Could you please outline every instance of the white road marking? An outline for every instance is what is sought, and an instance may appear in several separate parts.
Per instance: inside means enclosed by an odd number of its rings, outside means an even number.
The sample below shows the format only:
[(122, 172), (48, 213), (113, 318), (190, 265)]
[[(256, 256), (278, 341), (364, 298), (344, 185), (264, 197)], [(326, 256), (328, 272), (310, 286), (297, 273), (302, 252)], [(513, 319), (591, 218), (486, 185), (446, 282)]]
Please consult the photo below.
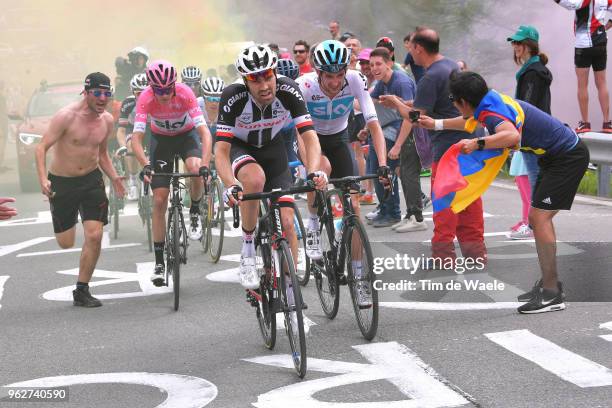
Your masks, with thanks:
[[(374, 343), (355, 346), (352, 347), (371, 363), (367, 364), (308, 358), (308, 370), (337, 374), (314, 380), (304, 381), (279, 388), (258, 396), (258, 401), (252, 405), (259, 408), (285, 408), (289, 406), (304, 408), (329, 408), (340, 407), (363, 408), (378, 408), (455, 407), (470, 403), (471, 396), (463, 395), (449, 386), (447, 381), (439, 376), (434, 370), (420, 359), (415, 353), (405, 346), (394, 342)], [(337, 387), (384, 379), (394, 384), (408, 399), (393, 401), (367, 402), (349, 403), (320, 401), (313, 396), (318, 392)], [(275, 355), (248, 359), (244, 361), (277, 367), (293, 369), (293, 363), (289, 355)]]
[[(68, 249), (62, 249), (45, 251), (24, 253), (18, 254), (17, 257), (25, 257), (38, 256), (49, 255), (62, 254), (82, 251), (82, 248), (72, 248)], [(137, 243), (129, 243), (113, 245), (110, 244), (110, 239), (108, 231), (104, 231), (102, 239), (101, 248), (103, 250), (110, 250), (122, 248), (126, 248), (138, 246), (143, 244)]]
[(397, 309), (420, 310), (445, 311), (456, 311), (479, 310), (490, 310), (511, 309), (516, 308), (522, 304), (517, 302), (449, 302), (445, 303), (441, 302), (410, 302), (379, 302), (380, 307), (385, 307)]
[(49, 241), (54, 239), (54, 237), (39, 237), (22, 242), (17, 244), (7, 245), (0, 247), (0, 257), (27, 248), (31, 246), (37, 245), (41, 243)]
[[(604, 329), (612, 330), (612, 321), (610, 322), (604, 323), (599, 326), (599, 328)], [(600, 335), (599, 337), (607, 341), (608, 341), (612, 342), (612, 335)]]
[[(167, 393), (167, 399), (155, 408), (200, 408), (206, 406), (217, 397), (218, 391), (214, 384), (204, 379), (197, 377), (173, 374), (137, 372), (119, 372), (117, 373), (108, 373), (73, 375), (40, 378), (6, 385), (2, 388), (17, 387), (64, 387), (72, 385), (89, 384), (109, 384), (107, 383), (142, 385), (158, 388), (162, 393)], [(99, 400), (104, 400), (103, 394)], [(1, 389), (2, 394), (7, 394)]]
[(528, 330), (514, 330), (504, 332), (484, 333), (490, 340), (510, 351), (532, 362), (555, 375), (582, 388), (608, 386), (612, 385), (612, 370), (572, 352), (532, 333)]
[[(133, 273), (120, 271), (111, 271), (95, 269), (93, 278), (107, 278), (109, 279), (98, 281), (91, 281), (89, 284), (90, 288), (129, 282), (138, 282), (142, 291), (105, 294), (98, 294), (97, 291), (93, 294), (100, 299), (117, 299), (157, 295), (172, 292), (172, 281), (169, 282), (169, 286), (156, 287), (151, 283), (150, 278), (155, 262), (147, 262), (143, 263), (137, 263), (137, 272)], [(42, 295), (44, 299), (55, 301), (73, 301), (72, 292), (74, 285), (51, 290), (46, 292)], [(79, 271), (78, 268), (56, 271), (60, 274), (78, 276)]]
[[(4, 291), (4, 285), (9, 278), (11, 276), (0, 276), (0, 299), (1, 301)], [(1, 303), (0, 305), (0, 309), (2, 307)]]

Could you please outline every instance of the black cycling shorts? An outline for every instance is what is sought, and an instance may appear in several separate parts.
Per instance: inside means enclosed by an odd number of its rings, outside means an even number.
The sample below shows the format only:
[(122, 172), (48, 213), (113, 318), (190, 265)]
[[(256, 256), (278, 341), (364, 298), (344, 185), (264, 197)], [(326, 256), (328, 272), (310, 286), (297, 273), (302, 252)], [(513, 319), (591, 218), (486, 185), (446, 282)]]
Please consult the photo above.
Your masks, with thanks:
[(346, 128), (344, 131), (333, 135), (319, 135), (319, 141), (321, 146), (322, 154), (327, 157), (331, 165), (331, 173), (330, 178), (339, 178), (358, 175), (358, 171), (354, 155), (354, 151), (348, 141)]
[(541, 157), (538, 161), (540, 168), (532, 198), (531, 206), (535, 208), (547, 210), (570, 210), (578, 188), (581, 181), (588, 167), (590, 154), (587, 147), (581, 139), (576, 146), (571, 150), (565, 153), (548, 157)]
[(234, 176), (238, 179), (237, 175), (244, 165), (251, 163), (258, 163), (264, 172), (266, 180), (264, 187), (264, 191), (270, 191), (273, 189), (284, 189), (292, 187), (292, 179), (290, 170), (288, 164), (287, 155), (283, 138), (277, 136), (268, 144), (260, 148), (250, 145), (234, 137), (231, 142), (230, 159)]
[[(174, 156), (178, 153), (184, 162), (191, 157), (201, 158), (202, 154), (201, 142), (195, 127), (188, 132), (175, 136), (166, 136), (152, 133), (151, 144), (150, 163), (152, 164), (154, 172), (171, 173), (173, 170)], [(153, 177), (151, 184), (151, 189), (162, 188), (169, 188), (170, 181), (170, 177)]]
[(575, 48), (575, 54), (574, 58), (575, 62), (575, 66), (578, 68), (588, 68), (593, 67), (593, 71), (602, 71), (606, 69), (607, 55), (607, 45), (600, 45), (589, 48)]
[(78, 214), (80, 214), (82, 222), (90, 220), (102, 222), (104, 225), (108, 224), (108, 197), (107, 199), (102, 173), (99, 169), (96, 169), (85, 176), (70, 177), (57, 176), (49, 173), (48, 178), (51, 183), (51, 190), (55, 192), (55, 195), (49, 199), (54, 232), (59, 233), (69, 230), (78, 222)]

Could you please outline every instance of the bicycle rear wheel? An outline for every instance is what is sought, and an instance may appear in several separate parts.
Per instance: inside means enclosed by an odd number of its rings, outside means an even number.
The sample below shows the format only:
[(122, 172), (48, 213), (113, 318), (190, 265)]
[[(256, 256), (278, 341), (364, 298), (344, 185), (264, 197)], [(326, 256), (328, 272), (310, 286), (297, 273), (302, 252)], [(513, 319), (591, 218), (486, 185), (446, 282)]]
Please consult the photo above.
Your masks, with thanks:
[(294, 208), (294, 221), (298, 244), (298, 263), (296, 271), (299, 283), (304, 287), (308, 284), (310, 276), (310, 258), (306, 254), (306, 232), (299, 209), (296, 205)]
[(332, 244), (334, 241), (334, 226), (331, 219), (322, 219), (320, 227), (321, 246), (324, 257), (320, 260), (311, 262), (311, 269), (315, 280), (315, 284), (323, 311), (329, 319), (334, 319), (338, 313), (339, 305), (339, 282), (334, 267), (335, 259), (335, 255)]
[(181, 244), (180, 239), (181, 231), (180, 215), (177, 208), (173, 209), (172, 222), (172, 226), (171, 233), (173, 237), (172, 240), (172, 250), (174, 258), (172, 268), (173, 289), (174, 295), (174, 310), (177, 311), (179, 307), (180, 281), (180, 266), (182, 261), (181, 256)]
[(364, 227), (359, 218), (353, 217), (344, 234), (346, 245), (347, 256), (346, 257), (347, 276), (348, 285), (358, 325), (363, 336), (366, 340), (371, 340), (375, 337), (378, 325), (378, 293), (374, 288), (373, 258), (371, 246)]
[(274, 291), (273, 285), (274, 277), (271, 265), (270, 245), (266, 244), (262, 244), (256, 240), (256, 259), (258, 272), (261, 277), (256, 309), (256, 314), (265, 347), (271, 350), (274, 348), (276, 340), (276, 309), (275, 304), (276, 300), (273, 295)]
[(112, 185), (111, 185), (110, 189), (109, 200), (109, 212), (112, 231), (112, 239), (118, 239), (119, 221), (119, 199), (116, 194)]
[[(223, 190), (221, 181), (217, 178), (214, 178), (211, 184), (211, 188), (209, 192), (209, 224), (208, 229), (209, 239), (209, 247), (211, 259), (214, 263), (218, 262), (222, 252), (224, 236), (225, 222), (225, 208), (223, 198)], [(213, 234), (213, 229), (219, 234)]]
[(152, 199), (150, 195), (142, 195), (140, 198), (141, 214), (143, 221), (147, 234), (149, 252), (153, 251), (152, 226), (151, 224), (152, 220), (152, 206), (151, 201)]
[(302, 309), (303, 302), (301, 294), (300, 285), (295, 272), (294, 261), (288, 243), (283, 240), (275, 251), (278, 271), (280, 276), (281, 296), (281, 302), (283, 309), (286, 330), (292, 351), (292, 359), (297, 373), (300, 378), (305, 377), (307, 366), (307, 358), (306, 339)]

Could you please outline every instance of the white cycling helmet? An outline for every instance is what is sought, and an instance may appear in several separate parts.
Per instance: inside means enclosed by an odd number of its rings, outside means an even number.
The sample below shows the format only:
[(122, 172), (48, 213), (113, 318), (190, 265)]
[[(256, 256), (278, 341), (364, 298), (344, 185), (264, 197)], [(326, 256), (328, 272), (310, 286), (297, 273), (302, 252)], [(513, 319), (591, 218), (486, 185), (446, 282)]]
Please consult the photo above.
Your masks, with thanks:
[(202, 77), (202, 73), (200, 69), (198, 67), (194, 66), (186, 66), (181, 72), (181, 79), (183, 83), (188, 82), (197, 82), (201, 81)]
[(269, 69), (275, 69), (277, 65), (278, 57), (267, 45), (252, 45), (252, 46), (245, 48), (239, 55), (236, 61), (235, 65), (240, 75), (244, 76), (249, 74), (253, 74), (265, 71)]
[(205, 96), (211, 96), (215, 97), (221, 95), (225, 85), (224, 81), (219, 77), (214, 76), (206, 78), (202, 83), (201, 86), (202, 91)]
[(134, 48), (128, 53), (128, 57), (134, 55), (143, 55), (145, 58), (145, 64), (149, 59), (149, 54), (147, 50), (143, 47), (141, 46), (139, 46)]
[(137, 91), (143, 91), (148, 85), (148, 81), (147, 77), (145, 73), (140, 73), (135, 75), (134, 75), (130, 82), (130, 87), (132, 92)]

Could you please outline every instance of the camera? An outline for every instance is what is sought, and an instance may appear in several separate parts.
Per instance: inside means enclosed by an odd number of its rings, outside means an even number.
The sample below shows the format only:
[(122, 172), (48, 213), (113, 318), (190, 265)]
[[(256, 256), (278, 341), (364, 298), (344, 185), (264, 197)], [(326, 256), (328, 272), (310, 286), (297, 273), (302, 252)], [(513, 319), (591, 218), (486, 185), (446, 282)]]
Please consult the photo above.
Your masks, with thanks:
[(412, 123), (416, 123), (419, 119), (420, 117), (420, 111), (416, 110), (413, 110), (409, 112), (409, 118)]

